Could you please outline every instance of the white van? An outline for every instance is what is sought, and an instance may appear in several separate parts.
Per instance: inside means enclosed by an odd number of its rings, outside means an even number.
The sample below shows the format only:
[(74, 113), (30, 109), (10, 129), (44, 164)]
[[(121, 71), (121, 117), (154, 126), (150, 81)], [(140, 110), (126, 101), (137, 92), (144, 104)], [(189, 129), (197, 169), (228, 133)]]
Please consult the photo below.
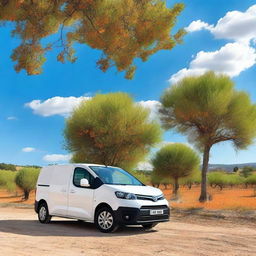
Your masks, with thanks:
[(57, 216), (81, 220), (95, 223), (100, 231), (105, 232), (111, 232), (121, 225), (141, 225), (148, 230), (160, 222), (164, 222), (169, 220), (169, 208), (168, 203), (160, 189), (142, 184), (139, 180), (127, 172), (120, 168), (93, 164), (70, 164), (68, 165), (55, 165), (43, 167), (38, 178), (35, 205), (35, 210), (41, 223), (49, 223), (52, 216)]

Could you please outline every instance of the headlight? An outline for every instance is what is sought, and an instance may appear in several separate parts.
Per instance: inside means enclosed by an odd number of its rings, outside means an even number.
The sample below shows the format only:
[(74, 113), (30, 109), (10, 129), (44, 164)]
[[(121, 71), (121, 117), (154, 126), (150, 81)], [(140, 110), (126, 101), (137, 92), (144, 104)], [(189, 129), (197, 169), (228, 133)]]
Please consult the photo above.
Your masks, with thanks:
[(124, 199), (133, 200), (137, 199), (136, 195), (132, 193), (127, 193), (119, 191), (116, 191), (115, 194), (117, 198)]
[(164, 195), (165, 194), (161, 194), (161, 195), (158, 199), (158, 200), (162, 200), (166, 199)]

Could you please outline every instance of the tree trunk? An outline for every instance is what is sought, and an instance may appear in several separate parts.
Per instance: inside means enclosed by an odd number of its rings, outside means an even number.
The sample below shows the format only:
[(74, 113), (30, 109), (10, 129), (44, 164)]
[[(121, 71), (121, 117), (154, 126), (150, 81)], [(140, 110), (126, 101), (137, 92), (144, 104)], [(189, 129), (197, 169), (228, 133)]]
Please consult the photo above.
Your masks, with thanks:
[(29, 193), (31, 192), (27, 191), (24, 191), (24, 199), (25, 201), (29, 199)]
[(173, 193), (176, 198), (177, 198), (178, 194), (179, 185), (178, 180), (178, 178), (175, 178), (174, 180)]
[(192, 186), (192, 183), (191, 182), (187, 184), (189, 190), (191, 190)]
[(206, 145), (208, 146), (205, 146), (203, 156), (203, 163), (201, 177), (202, 177), (201, 184), (201, 193), (199, 199), (200, 202), (204, 202), (207, 201), (207, 174), (209, 159), (210, 146)]

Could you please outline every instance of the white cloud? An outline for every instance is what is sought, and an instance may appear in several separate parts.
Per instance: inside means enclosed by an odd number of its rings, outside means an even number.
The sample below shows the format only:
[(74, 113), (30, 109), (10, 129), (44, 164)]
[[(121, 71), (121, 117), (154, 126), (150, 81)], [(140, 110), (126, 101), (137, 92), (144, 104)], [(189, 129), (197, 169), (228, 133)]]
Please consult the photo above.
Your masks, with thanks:
[(236, 11), (227, 12), (225, 16), (223, 18), (219, 19), (215, 27), (210, 28), (211, 33), (217, 38), (231, 39), (237, 41), (249, 42), (251, 40), (256, 38), (256, 5), (252, 5), (248, 10), (244, 12)]
[(225, 16), (219, 19), (216, 25), (210, 25), (203, 21), (199, 20), (191, 22), (189, 26), (185, 29), (189, 32), (200, 31), (198, 30), (207, 29), (213, 34), (215, 38), (220, 38), (234, 41), (223, 46), (218, 50), (210, 52), (200, 51), (190, 63), (188, 68), (184, 68), (178, 71), (176, 74), (172, 75), (169, 81), (174, 84), (186, 76), (200, 75), (208, 70), (212, 70), (218, 73), (223, 73), (228, 75), (231, 77), (238, 76), (243, 71), (253, 66), (256, 62), (256, 53), (255, 49), (256, 35), (256, 5), (253, 5), (244, 12), (238, 11), (233, 11), (227, 12)]
[(253, 5), (244, 12), (238, 11), (233, 11), (227, 12), (225, 16), (219, 19), (216, 25), (210, 25), (202, 20), (192, 21), (186, 29), (189, 32), (193, 32), (205, 29), (209, 30), (216, 38), (229, 39), (236, 41), (243, 42), (248, 42), (256, 38), (256, 5)]
[(31, 147), (24, 147), (23, 149), (22, 147), (22, 152), (26, 152), (26, 153), (35, 151), (35, 148)]
[(211, 52), (200, 51), (196, 56), (191, 62), (188, 68), (182, 69), (175, 74), (171, 76), (170, 81), (171, 83), (175, 83), (186, 76), (196, 75), (200, 75), (208, 70), (212, 70), (218, 73), (223, 73), (228, 75), (232, 77), (239, 75), (243, 71), (253, 66), (256, 62), (256, 52), (254, 48), (246, 44), (236, 42), (234, 43), (229, 43), (220, 48), (219, 50)]
[(40, 115), (46, 117), (56, 115), (60, 115), (65, 116), (71, 113), (75, 107), (77, 107), (83, 100), (87, 100), (91, 98), (92, 97), (83, 97), (85, 96), (78, 97), (69, 96), (71, 97), (65, 97), (55, 96), (57, 97), (50, 98), (44, 101), (38, 100), (34, 100), (30, 102), (25, 104), (25, 106), (30, 108), (32, 109), (34, 114)]
[(13, 116), (9, 116), (8, 118), (7, 116), (7, 120), (17, 120), (17, 117)]
[(211, 27), (211, 25), (200, 20), (195, 20), (197, 21), (192, 21), (189, 26), (184, 29), (188, 32), (193, 32), (198, 31), (204, 29), (210, 29)]
[(71, 155), (69, 154), (63, 155), (65, 154), (48, 154), (44, 156), (43, 159), (44, 161), (49, 162), (63, 162), (63, 161), (65, 162), (70, 160), (71, 159)]
[(154, 100), (148, 100), (146, 101), (139, 101), (138, 104), (142, 105), (144, 107), (149, 109), (150, 111), (150, 119), (153, 120), (158, 120), (158, 111), (161, 105), (162, 104), (158, 101)]
[[(77, 97), (72, 97), (74, 96), (66, 97), (61, 97), (57, 96), (48, 99), (44, 101), (38, 100), (34, 100), (30, 102), (25, 104), (25, 106), (30, 108), (32, 109), (34, 114), (40, 115), (46, 117), (56, 115), (66, 116), (72, 112), (74, 108), (78, 106), (83, 100), (88, 100), (92, 98), (90, 97), (83, 97), (85, 96)], [(155, 120), (153, 119), (157, 119), (158, 111), (158, 110), (161, 105), (162, 104), (158, 101), (154, 100), (149, 100), (145, 101), (140, 101), (137, 103), (147, 108), (150, 109), (150, 119)]]

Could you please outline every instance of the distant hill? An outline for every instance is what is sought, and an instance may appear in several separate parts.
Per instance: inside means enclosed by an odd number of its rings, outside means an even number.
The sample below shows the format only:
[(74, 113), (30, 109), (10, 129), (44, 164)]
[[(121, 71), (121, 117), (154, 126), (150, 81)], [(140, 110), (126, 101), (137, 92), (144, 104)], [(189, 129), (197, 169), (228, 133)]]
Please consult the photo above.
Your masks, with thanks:
[(248, 166), (255, 167), (256, 169), (256, 163), (255, 162), (253, 163), (234, 164), (209, 164), (209, 171), (211, 171), (213, 169), (222, 169), (226, 171), (231, 172), (233, 171), (234, 167), (242, 168), (246, 166)]
[[(256, 161), (255, 163), (251, 163), (235, 164), (209, 164), (209, 171), (213, 170), (214, 169), (221, 169), (228, 172), (233, 172), (234, 167), (242, 168), (246, 166), (250, 166), (256, 168)], [(147, 162), (143, 162), (139, 164), (136, 170), (151, 171), (153, 170), (153, 166), (149, 163)]]

